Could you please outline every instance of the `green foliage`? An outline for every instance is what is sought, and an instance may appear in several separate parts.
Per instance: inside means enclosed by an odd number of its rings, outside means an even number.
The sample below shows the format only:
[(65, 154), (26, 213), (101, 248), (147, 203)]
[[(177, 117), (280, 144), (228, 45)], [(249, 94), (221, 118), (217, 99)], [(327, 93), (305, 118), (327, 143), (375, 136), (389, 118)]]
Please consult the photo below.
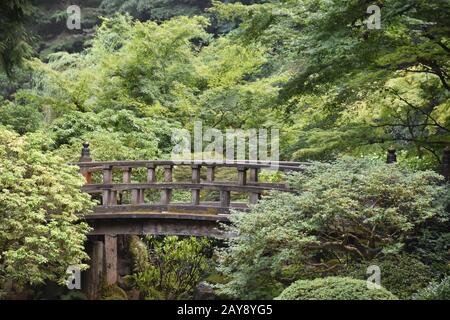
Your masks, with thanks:
[(450, 242), (449, 222), (445, 223), (438, 223), (433, 226), (428, 226), (419, 230), (415, 236), (410, 238), (406, 246), (406, 250), (411, 251), (424, 263), (429, 266), (434, 277), (437, 278), (450, 274), (450, 253), (448, 249), (448, 245)]
[(266, 69), (271, 76), (289, 69), (288, 82), (283, 84), (276, 103), (283, 112), (283, 125), (286, 129), (285, 155), (297, 159), (332, 159), (341, 154), (357, 155), (378, 152), (380, 147), (386, 150), (387, 144), (396, 143), (408, 152), (406, 157), (429, 163), (428, 168), (438, 165), (443, 145), (449, 140), (449, 51), (448, 25), (450, 2), (438, 0), (427, 1), (393, 0), (378, 2), (382, 12), (382, 25), (380, 30), (369, 30), (366, 24), (368, 3), (364, 1), (345, 0), (341, 1), (316, 0), (312, 1), (293, 0), (289, 1), (277, 1), (247, 6), (240, 3), (233, 4), (216, 2), (210, 11), (222, 19), (233, 21), (238, 19), (243, 21), (229, 36), (238, 43), (264, 44), (270, 54), (269, 63)]
[(32, 39), (29, 33), (25, 28), (25, 24), (30, 17), (33, 9), (31, 1), (25, 0), (5, 0), (0, 3), (0, 68), (10, 76), (14, 66), (22, 65), (22, 59), (30, 55), (31, 53), (31, 48), (30, 44)]
[(165, 20), (172, 17), (181, 15), (186, 16), (191, 16), (195, 14), (201, 14), (203, 8), (209, 4), (209, 0), (128, 0), (124, 1), (120, 0), (103, 0), (100, 6), (108, 12), (125, 12), (132, 15), (132, 16), (141, 20)]
[(56, 152), (66, 159), (75, 160), (79, 158), (80, 146), (83, 141), (89, 141), (91, 145), (92, 155), (95, 160), (151, 159), (161, 157), (163, 153), (168, 153), (171, 149), (171, 131), (177, 124), (145, 117), (137, 117), (133, 112), (126, 110), (115, 111), (110, 108), (98, 113), (88, 112), (70, 112), (55, 120), (51, 125), (49, 129), (54, 136)]
[(102, 288), (101, 296), (101, 300), (128, 300), (128, 298), (126, 292), (116, 284), (111, 284), (113, 285), (103, 285)]
[(397, 165), (388, 165), (380, 161), (352, 158), (344, 158), (332, 163), (315, 163), (303, 172), (291, 175), (289, 183), (298, 193), (292, 194), (274, 192), (260, 201), (249, 213), (237, 212), (231, 215), (232, 225), (230, 230), (239, 236), (230, 240), (229, 248), (220, 251), (221, 261), (220, 270), (232, 280), (221, 289), (228, 296), (243, 298), (272, 298), (283, 285), (297, 278), (329, 273), (355, 261), (370, 261), (375, 258), (401, 252), (409, 238), (415, 235), (415, 231), (430, 222), (443, 223), (449, 220), (446, 208), (449, 202), (448, 187), (441, 185), (442, 177), (431, 171), (415, 172)]
[(433, 282), (413, 296), (413, 299), (418, 300), (450, 300), (450, 277), (448, 276), (438, 282)]
[(83, 261), (88, 258), (84, 250), (84, 243), (89, 228), (87, 224), (79, 220), (83, 215), (89, 213), (90, 209), (94, 204), (88, 195), (81, 192), (80, 188), (84, 183), (83, 178), (76, 167), (67, 165), (63, 159), (42, 152), (28, 143), (26, 138), (20, 138), (14, 133), (0, 127), (0, 183), (1, 187), (0, 198), (0, 281), (9, 279), (23, 285), (28, 284), (40, 284), (47, 280), (52, 280), (64, 285), (66, 276), (66, 270), (69, 265), (79, 265), (81, 269), (87, 268)]
[(136, 272), (142, 272), (146, 270), (149, 266), (150, 262), (149, 261), (149, 254), (148, 249), (146, 245), (143, 241), (140, 240), (138, 236), (132, 236), (131, 238), (129, 250), (133, 260), (133, 271)]
[(44, 115), (32, 106), (28, 105), (19, 105), (12, 103), (8, 103), (0, 107), (0, 123), (12, 129), (20, 134), (23, 134), (29, 132), (33, 132), (40, 128), (43, 125)]
[(276, 299), (279, 300), (397, 300), (396, 296), (384, 288), (374, 289), (368, 289), (366, 281), (349, 278), (329, 277), (311, 280), (299, 280), (295, 282), (283, 291)]
[(132, 285), (144, 295), (146, 299), (163, 299), (167, 300), (180, 299), (187, 299), (192, 296), (194, 288), (199, 282), (204, 273), (209, 269), (209, 264), (206, 255), (210, 242), (205, 239), (198, 239), (194, 237), (180, 239), (176, 236), (168, 236), (161, 240), (151, 237), (147, 238), (148, 253), (149, 257), (149, 265), (143, 264), (141, 260), (137, 260), (136, 270), (141, 270), (128, 277)]
[(363, 280), (367, 279), (368, 276), (366, 272), (368, 267), (371, 265), (375, 265), (379, 267), (381, 272), (381, 285), (401, 299), (410, 299), (413, 294), (427, 286), (429, 282), (433, 279), (430, 268), (419, 260), (409, 255), (394, 255), (381, 259), (376, 259), (359, 264), (350, 268), (352, 270), (348, 274), (349, 276)]

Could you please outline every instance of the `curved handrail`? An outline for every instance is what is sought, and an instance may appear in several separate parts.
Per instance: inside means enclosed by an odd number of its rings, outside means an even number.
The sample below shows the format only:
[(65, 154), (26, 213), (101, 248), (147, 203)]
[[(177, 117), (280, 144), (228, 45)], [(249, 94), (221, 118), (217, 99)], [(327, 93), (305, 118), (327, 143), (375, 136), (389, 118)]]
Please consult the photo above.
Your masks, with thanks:
[(136, 168), (141, 167), (143, 168), (151, 166), (189, 166), (220, 167), (239, 167), (249, 169), (276, 169), (280, 171), (299, 171), (304, 170), (310, 163), (302, 162), (278, 161), (260, 161), (262, 160), (254, 161), (244, 160), (222, 161), (209, 161), (187, 160), (129, 160), (125, 161), (103, 161), (81, 162), (71, 163), (84, 169), (88, 169), (90, 172), (99, 171), (106, 167), (123, 168)]

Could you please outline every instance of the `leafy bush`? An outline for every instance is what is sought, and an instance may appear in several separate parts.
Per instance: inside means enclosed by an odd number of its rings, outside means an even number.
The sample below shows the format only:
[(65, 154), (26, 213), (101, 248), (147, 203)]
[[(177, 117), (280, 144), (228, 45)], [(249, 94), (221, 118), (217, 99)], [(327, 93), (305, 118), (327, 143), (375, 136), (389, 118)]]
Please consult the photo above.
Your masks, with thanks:
[(126, 292), (116, 284), (111, 284), (113, 285), (103, 285), (101, 295), (101, 299), (104, 300), (128, 300), (128, 298)]
[(448, 276), (439, 282), (433, 282), (413, 296), (413, 299), (418, 300), (450, 300), (450, 276)]
[(230, 231), (236, 233), (237, 237), (230, 240), (229, 247), (219, 252), (220, 258), (220, 270), (232, 280), (221, 288), (223, 293), (233, 297), (248, 298), (271, 298), (279, 293), (280, 288), (292, 282), (294, 277), (305, 279), (304, 275), (290, 274), (287, 279), (284, 273), (286, 269), (293, 270), (308, 274), (308, 278), (315, 278), (319, 274), (329, 274), (351, 262), (370, 261), (376, 257), (401, 252), (408, 238), (427, 223), (435, 221), (442, 223), (448, 220), (449, 214), (445, 209), (449, 200), (449, 193), (445, 186), (441, 185), (442, 177), (434, 172), (429, 171), (415, 172), (397, 165), (388, 165), (380, 161), (372, 161), (362, 158), (344, 158), (331, 163), (315, 163), (304, 171), (290, 176), (289, 184), (297, 193), (285, 193), (273, 192), (258, 203), (251, 211), (246, 213), (236, 212), (231, 215), (232, 224)]
[(69, 265), (79, 265), (81, 269), (88, 267), (82, 261), (88, 258), (84, 250), (84, 244), (89, 227), (85, 222), (80, 222), (80, 217), (89, 212), (94, 204), (88, 195), (79, 191), (84, 182), (76, 167), (67, 165), (63, 159), (44, 153), (28, 144), (27, 139), (0, 127), (0, 283), (5, 279), (13, 280), (19, 284), (41, 284), (48, 280), (56, 281), (61, 284), (65, 284), (66, 270)]
[(450, 271), (450, 253), (449, 249), (450, 237), (450, 224), (447, 220), (447, 223), (436, 223), (432, 226), (418, 230), (417, 235), (409, 239), (405, 249), (412, 252), (423, 262), (430, 267), (434, 277), (437, 278), (441, 278), (442, 276), (449, 275)]
[(397, 300), (396, 296), (383, 288), (375, 289), (368, 289), (366, 281), (349, 278), (333, 277), (327, 277), (310, 280), (300, 280), (295, 282), (283, 291), (280, 296), (277, 297), (276, 300)]
[(141, 253), (142, 248), (135, 243), (132, 253), (139, 254), (138, 260), (135, 258), (135, 270), (140, 270), (127, 278), (132, 286), (139, 290), (147, 299), (163, 299), (167, 300), (182, 299), (186, 299), (191, 298), (195, 287), (199, 282), (201, 277), (209, 268), (208, 260), (206, 256), (206, 251), (211, 243), (206, 239), (199, 239), (192, 237), (184, 239), (180, 239), (176, 236), (167, 236), (162, 240), (152, 237), (147, 237), (147, 246), (149, 259), (148, 264), (144, 263), (141, 259), (147, 255)]
[(41, 112), (32, 106), (28, 105), (23, 105), (12, 103), (8, 103), (3, 106), (0, 106), (0, 123), (13, 129), (20, 134), (22, 134), (35, 131), (43, 125), (44, 118)]
[(352, 271), (348, 275), (352, 277), (364, 280), (367, 278), (366, 269), (371, 265), (375, 265), (379, 267), (381, 272), (381, 285), (401, 299), (410, 299), (413, 294), (419, 290), (427, 286), (432, 279), (431, 268), (412, 256), (403, 254), (405, 255), (391, 255), (381, 259), (376, 259), (362, 263), (352, 267)]

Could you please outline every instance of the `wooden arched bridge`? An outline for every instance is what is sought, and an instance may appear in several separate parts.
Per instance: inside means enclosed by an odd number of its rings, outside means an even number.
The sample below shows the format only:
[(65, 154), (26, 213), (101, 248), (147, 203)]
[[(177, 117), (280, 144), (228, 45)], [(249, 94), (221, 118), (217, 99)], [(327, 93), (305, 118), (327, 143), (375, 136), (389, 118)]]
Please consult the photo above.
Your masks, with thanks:
[[(137, 161), (91, 161), (89, 144), (85, 143), (82, 150), (82, 156), (77, 164), (86, 180), (83, 190), (99, 200), (100, 204), (93, 212), (84, 217), (92, 228), (86, 248), (90, 258), (90, 267), (86, 273), (84, 287), (90, 298), (96, 298), (101, 286), (100, 279), (104, 279), (107, 284), (112, 284), (118, 281), (125, 273), (120, 272), (123, 259), (120, 248), (128, 235), (182, 235), (228, 237), (226, 233), (219, 228), (220, 222), (227, 223), (230, 209), (248, 210), (250, 204), (255, 204), (263, 193), (271, 190), (292, 191), (285, 183), (270, 183), (258, 181), (259, 175), (262, 169), (274, 169), (284, 172), (304, 170), (306, 164), (294, 162), (264, 162), (234, 161), (220, 162), (153, 160)], [(189, 190), (191, 201), (175, 202), (172, 195), (179, 190)], [(234, 181), (219, 179), (220, 172), (236, 177)], [(233, 201), (232, 194), (240, 195), (240, 200), (246, 194), (247, 201)], [(209, 191), (213, 193), (212, 199), (202, 199), (201, 194)]]
[[(97, 197), (101, 203), (92, 214), (87, 215), (86, 219), (93, 228), (92, 235), (117, 234), (143, 234), (213, 236), (219, 237), (224, 235), (218, 228), (218, 222), (227, 222), (230, 209), (248, 210), (249, 204), (255, 204), (263, 193), (272, 190), (291, 192), (290, 188), (284, 183), (259, 182), (259, 174), (264, 168), (286, 172), (303, 170), (307, 164), (298, 162), (238, 161), (228, 161), (224, 162), (152, 160), (140, 161), (112, 161), (100, 162), (90, 161), (89, 146), (85, 143), (78, 166), (87, 181), (82, 190)], [(172, 197), (175, 190), (190, 190), (190, 202), (173, 202)], [(217, 179), (217, 172), (223, 169), (228, 170), (227, 173), (236, 177), (236, 181), (226, 181)], [(217, 195), (216, 199), (202, 202), (201, 191), (213, 191)], [(248, 201), (233, 202), (231, 194), (248, 195)], [(174, 179), (176, 170), (184, 176), (185, 180)], [(161, 194), (155, 201), (155, 190)], [(148, 200), (152, 191), (152, 201)]]
[[(84, 143), (80, 160), (77, 164), (86, 180), (83, 190), (99, 200), (101, 204), (95, 208), (94, 212), (84, 217), (93, 229), (87, 244), (87, 252), (91, 258), (90, 267), (84, 279), (88, 297), (95, 298), (101, 285), (101, 278), (108, 284), (116, 283), (125, 273), (120, 272), (120, 250), (127, 235), (186, 235), (224, 237), (229, 236), (219, 229), (219, 222), (227, 223), (230, 209), (248, 210), (250, 204), (255, 204), (263, 193), (272, 190), (293, 192), (286, 183), (276, 183), (260, 182), (259, 177), (260, 172), (265, 169), (277, 170), (285, 173), (304, 170), (309, 164), (300, 162), (232, 161), (223, 162), (154, 160), (136, 161), (91, 161), (89, 143)], [(175, 190), (190, 190), (190, 201), (180, 202), (171, 201)], [(442, 161), (442, 172), (448, 181), (450, 167), (450, 150), (446, 148)], [(387, 156), (387, 163), (396, 162), (395, 150), (389, 149)], [(233, 181), (218, 178), (221, 170), (225, 170), (227, 175), (236, 177)], [(247, 195), (247, 202), (233, 201), (232, 194), (238, 194), (241, 200), (243, 195)], [(201, 192), (209, 191), (215, 193), (211, 199), (201, 198)]]

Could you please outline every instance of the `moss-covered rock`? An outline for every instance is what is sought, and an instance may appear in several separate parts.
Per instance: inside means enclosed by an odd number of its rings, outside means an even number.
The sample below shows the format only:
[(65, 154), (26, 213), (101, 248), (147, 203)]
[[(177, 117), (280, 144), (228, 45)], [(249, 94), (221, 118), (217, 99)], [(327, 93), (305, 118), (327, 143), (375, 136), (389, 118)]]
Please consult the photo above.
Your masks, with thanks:
[(104, 285), (102, 289), (101, 300), (128, 300), (128, 297), (125, 291), (117, 285), (113, 284), (115, 285)]

